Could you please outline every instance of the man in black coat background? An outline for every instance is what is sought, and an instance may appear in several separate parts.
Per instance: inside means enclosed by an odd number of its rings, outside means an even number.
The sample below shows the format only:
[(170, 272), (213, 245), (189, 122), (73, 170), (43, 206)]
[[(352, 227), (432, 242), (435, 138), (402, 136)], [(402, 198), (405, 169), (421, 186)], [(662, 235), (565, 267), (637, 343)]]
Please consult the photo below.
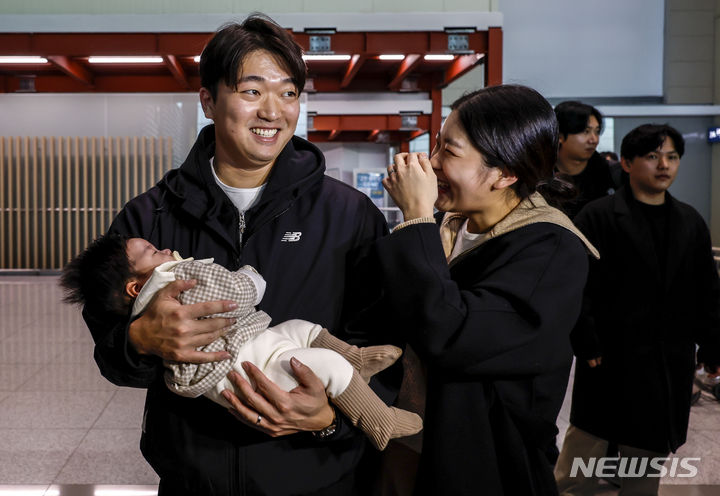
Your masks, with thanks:
[(570, 422), (555, 473), (561, 495), (594, 494), (597, 471), (587, 475), (580, 467), (594, 467), (598, 458), (606, 456), (608, 442), (617, 443), (621, 458), (618, 462), (623, 494), (657, 494), (663, 462), (686, 441), (693, 378), (697, 359), (711, 373), (720, 373), (720, 287), (711, 249), (709, 232), (702, 218), (692, 207), (673, 198), (667, 191), (676, 177), (685, 143), (679, 132), (669, 126), (647, 124), (634, 129), (623, 140), (621, 151), (622, 167), (629, 176), (629, 185), (622, 187), (613, 195), (589, 203), (575, 218), (575, 223), (600, 252), (600, 260), (592, 261), (581, 314), (570, 338), (577, 358)]
[(612, 193), (619, 185), (612, 176), (609, 165), (605, 159), (596, 151), (603, 128), (603, 119), (601, 114), (595, 107), (576, 101), (566, 101), (558, 104), (554, 109), (558, 122), (560, 134), (559, 141), (558, 159), (556, 165), (556, 173), (561, 174), (573, 184), (577, 192), (577, 196), (563, 204), (563, 210), (572, 220), (584, 206), (591, 201)]

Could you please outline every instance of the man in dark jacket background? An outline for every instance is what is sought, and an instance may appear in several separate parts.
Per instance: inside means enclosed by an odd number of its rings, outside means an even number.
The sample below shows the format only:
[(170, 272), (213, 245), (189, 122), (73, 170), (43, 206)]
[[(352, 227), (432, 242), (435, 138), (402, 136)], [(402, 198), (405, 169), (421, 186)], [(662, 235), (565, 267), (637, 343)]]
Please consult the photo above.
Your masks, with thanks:
[[(642, 125), (623, 138), (621, 151), (622, 167), (629, 176), (629, 185), (621, 187), (615, 194), (590, 203), (575, 217), (575, 223), (600, 252), (601, 258), (591, 263), (581, 316), (570, 338), (577, 358), (570, 422), (555, 473), (561, 495), (593, 495), (597, 479), (585, 476), (578, 466), (596, 466), (598, 458), (606, 456), (609, 441), (618, 445), (620, 455), (619, 470), (623, 494), (657, 494), (661, 470), (659, 465), (686, 440), (696, 356), (710, 373), (720, 373), (720, 287), (711, 249), (709, 232), (702, 218), (692, 207), (673, 198), (667, 190), (675, 179), (684, 150), (684, 140), (678, 131), (666, 125)], [(643, 476), (627, 477), (629, 471)], [(660, 458), (652, 467), (651, 458)], [(638, 458), (633, 466), (630, 457)]]
[[(365, 195), (325, 175), (324, 156), (315, 146), (293, 135), (299, 115), (299, 95), (304, 86), (306, 70), (301, 49), (286, 31), (263, 16), (253, 15), (240, 24), (229, 24), (216, 33), (202, 53), (200, 99), (205, 113), (215, 124), (204, 128), (181, 168), (170, 171), (154, 188), (130, 201), (111, 224), (110, 231), (145, 238), (158, 247), (173, 247), (185, 256), (210, 257), (232, 271), (247, 263), (256, 267), (268, 282), (268, 291), (259, 306), (277, 322), (297, 318), (319, 323), (342, 338), (361, 345), (385, 341), (368, 329), (349, 335), (342, 324), (375, 295), (372, 273), (363, 264), (363, 248), (387, 232), (383, 216)], [(352, 495), (354, 471), (363, 452), (364, 437), (330, 407), (323, 386), (309, 369), (297, 361), (291, 365), (300, 385), (290, 392), (281, 391), (250, 364), (246, 370), (255, 383), (255, 389), (236, 374), (230, 376), (237, 390), (225, 396), (236, 409), (230, 412), (204, 398), (190, 399), (175, 395), (164, 386), (162, 359), (199, 363), (226, 359), (226, 352), (204, 353), (195, 349), (216, 339), (230, 322), (222, 318), (199, 319), (229, 309), (233, 303), (224, 301), (181, 306), (175, 297), (195, 282), (177, 281), (161, 291), (137, 320), (115, 323), (107, 316), (83, 312), (96, 344), (95, 358), (103, 375), (117, 385), (148, 388), (141, 445), (144, 456), (160, 476), (159, 495)], [(387, 398), (394, 390), (377, 381), (374, 389)]]
[(560, 134), (558, 156), (556, 171), (562, 174), (572, 182), (576, 189), (577, 196), (573, 199), (564, 203), (563, 208), (571, 220), (588, 202), (609, 194), (618, 186), (613, 180), (608, 163), (596, 151), (603, 128), (603, 119), (601, 114), (595, 107), (576, 101), (566, 101), (558, 104), (554, 109), (558, 120)]

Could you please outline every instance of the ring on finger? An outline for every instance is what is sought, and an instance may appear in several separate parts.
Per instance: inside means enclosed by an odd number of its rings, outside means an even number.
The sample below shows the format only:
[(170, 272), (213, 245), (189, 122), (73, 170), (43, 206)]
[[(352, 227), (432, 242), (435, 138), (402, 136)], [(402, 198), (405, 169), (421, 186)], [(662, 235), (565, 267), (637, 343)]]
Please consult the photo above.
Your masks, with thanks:
[(388, 169), (388, 175), (391, 175), (396, 172), (396, 168), (393, 166)]
[(260, 424), (262, 420), (262, 416), (260, 415), (259, 414), (255, 423), (257, 425), (259, 425)]

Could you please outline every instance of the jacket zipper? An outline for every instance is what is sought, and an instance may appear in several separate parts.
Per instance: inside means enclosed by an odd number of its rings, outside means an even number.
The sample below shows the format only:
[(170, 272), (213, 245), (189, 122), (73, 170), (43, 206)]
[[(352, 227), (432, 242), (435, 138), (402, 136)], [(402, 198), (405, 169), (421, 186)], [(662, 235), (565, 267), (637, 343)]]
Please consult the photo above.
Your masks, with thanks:
[(238, 238), (239, 243), (240, 251), (242, 251), (243, 240), (243, 236), (245, 228), (246, 228), (245, 217), (245, 212), (243, 211), (238, 211), (239, 213), (239, 222), (238, 226), (239, 232), (239, 240)]
[[(248, 239), (256, 232), (269, 223), (273, 221), (288, 211), (292, 207), (293, 203), (292, 201), (285, 209), (276, 214), (272, 217), (264, 222), (264, 223), (257, 226), (251, 233)], [(242, 247), (243, 235), (245, 227), (246, 227), (244, 217), (244, 213), (240, 213), (240, 235), (241, 249)]]

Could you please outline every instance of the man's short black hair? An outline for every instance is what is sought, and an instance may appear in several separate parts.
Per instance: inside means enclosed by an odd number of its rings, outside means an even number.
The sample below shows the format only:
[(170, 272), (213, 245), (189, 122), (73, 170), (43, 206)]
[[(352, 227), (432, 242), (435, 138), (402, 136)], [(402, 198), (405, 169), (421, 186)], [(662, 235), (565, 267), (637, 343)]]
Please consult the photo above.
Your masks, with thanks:
[(578, 101), (566, 101), (558, 104), (555, 108), (555, 113), (558, 121), (559, 131), (563, 138), (567, 138), (568, 134), (577, 134), (582, 132), (586, 129), (590, 116), (594, 116), (597, 120), (599, 124), (601, 133), (603, 129), (603, 121), (602, 114), (594, 107)]
[(67, 303), (85, 305), (89, 310), (102, 314), (110, 314), (125, 315), (129, 312), (131, 301), (124, 291), (125, 283), (134, 275), (126, 250), (128, 237), (115, 234), (107, 234), (97, 238), (81, 253), (74, 258), (64, 267), (60, 281), (60, 285), (65, 289), (65, 295), (63, 301)]
[(635, 158), (657, 150), (668, 136), (672, 140), (676, 150), (680, 157), (684, 155), (685, 142), (681, 134), (674, 128), (666, 124), (644, 124), (630, 131), (623, 139), (621, 146), (621, 156), (627, 160), (631, 161)]
[(217, 96), (217, 87), (221, 80), (230, 88), (235, 90), (242, 65), (248, 55), (259, 50), (264, 50), (272, 54), (290, 75), (299, 93), (304, 89), (307, 70), (302, 54), (302, 49), (288, 32), (268, 17), (259, 13), (253, 13), (241, 23), (228, 23), (220, 28), (206, 46), (201, 55), (199, 66), (202, 86), (209, 90), (214, 101)]

